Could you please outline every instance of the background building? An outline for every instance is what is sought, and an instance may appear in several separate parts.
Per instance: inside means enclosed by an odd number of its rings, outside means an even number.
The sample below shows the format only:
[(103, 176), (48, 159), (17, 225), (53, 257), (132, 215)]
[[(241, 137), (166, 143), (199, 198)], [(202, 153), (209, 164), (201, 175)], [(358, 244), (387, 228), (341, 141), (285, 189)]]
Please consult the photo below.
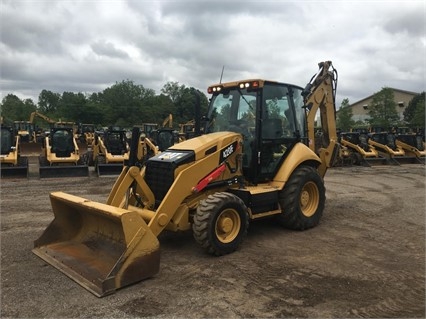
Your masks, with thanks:
[[(394, 100), (396, 103), (396, 109), (401, 121), (404, 118), (403, 113), (405, 109), (413, 98), (413, 97), (421, 93), (412, 92), (393, 88), (389, 88), (393, 91), (394, 96)], [(365, 120), (369, 118), (368, 112), (368, 108), (372, 101), (375, 94), (373, 94), (350, 105), (353, 113), (352, 119), (356, 122), (360, 121), (365, 122)]]

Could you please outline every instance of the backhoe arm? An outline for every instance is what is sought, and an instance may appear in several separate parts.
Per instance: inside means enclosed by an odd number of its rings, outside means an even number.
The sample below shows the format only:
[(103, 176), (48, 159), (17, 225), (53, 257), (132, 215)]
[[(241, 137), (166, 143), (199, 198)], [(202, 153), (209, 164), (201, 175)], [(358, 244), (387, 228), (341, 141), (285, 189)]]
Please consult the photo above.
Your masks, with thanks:
[[(337, 72), (333, 67), (331, 61), (319, 62), (319, 70), (307, 85), (302, 94), (304, 98), (304, 106), (306, 113), (307, 124), (309, 143), (309, 147), (318, 154), (322, 162), (318, 168), (321, 177), (325, 175), (327, 168), (331, 167), (338, 152), (336, 125), (335, 96), (337, 81)], [(320, 116), (322, 131), (322, 135), (319, 149), (316, 149), (316, 138), (319, 139), (315, 134), (315, 119), (318, 109), (320, 112)]]

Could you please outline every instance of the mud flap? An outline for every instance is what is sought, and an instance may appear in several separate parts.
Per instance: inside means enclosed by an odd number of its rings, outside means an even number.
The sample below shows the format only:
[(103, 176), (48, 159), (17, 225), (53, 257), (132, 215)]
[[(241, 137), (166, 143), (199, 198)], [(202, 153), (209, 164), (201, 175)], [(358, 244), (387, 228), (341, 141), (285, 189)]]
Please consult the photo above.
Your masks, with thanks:
[(120, 174), (124, 167), (123, 163), (119, 163), (121, 164), (98, 164), (96, 170), (97, 168), (97, 175), (100, 176), (116, 176)]
[(135, 212), (100, 203), (90, 201), (86, 199), (61, 192), (55, 192), (50, 195), (54, 219), (41, 236), (34, 243), (33, 253), (58, 269), (95, 295), (101, 297), (113, 293), (120, 288), (153, 276), (159, 271), (160, 257), (159, 241), (149, 228), (145, 221)]
[(88, 177), (89, 175), (89, 170), (87, 165), (60, 165), (56, 166), (40, 166), (39, 169), (39, 174), (40, 178), (59, 177)]

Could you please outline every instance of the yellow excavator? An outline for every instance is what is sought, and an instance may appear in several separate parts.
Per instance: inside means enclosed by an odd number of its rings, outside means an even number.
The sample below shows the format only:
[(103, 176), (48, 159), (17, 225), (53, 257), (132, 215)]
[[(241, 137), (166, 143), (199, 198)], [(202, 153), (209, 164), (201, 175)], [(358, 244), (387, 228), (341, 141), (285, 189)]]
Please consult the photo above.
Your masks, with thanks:
[[(162, 152), (149, 158), (141, 166), (137, 159), (140, 128), (133, 128), (128, 162), (112, 188), (106, 203), (100, 203), (62, 192), (50, 193), (54, 219), (34, 244), (33, 253), (62, 272), (99, 297), (114, 293), (117, 289), (156, 275), (160, 266), (160, 243), (158, 237), (163, 231), (192, 231), (195, 241), (209, 254), (217, 256), (231, 253), (240, 247), (247, 233), (249, 223), (262, 218), (275, 218), (282, 226), (296, 230), (305, 230), (317, 226), (323, 214), (325, 202), (324, 175), (339, 152), (335, 124), (335, 99), (337, 72), (329, 61), (319, 63), (319, 70), (305, 87), (259, 79), (252, 79), (212, 85), (207, 90), (212, 95), (203, 134), (174, 145)], [(323, 133), (322, 146), (317, 154), (315, 150), (314, 127), (317, 111), (320, 113)], [(201, 99), (197, 96), (197, 106)]]
[(1, 146), (0, 150), (1, 178), (12, 177), (28, 177), (28, 157), (20, 155), (20, 141), (21, 137), (19, 134), (15, 134), (15, 131), (13, 127), (6, 126), (0, 125), (0, 132)]

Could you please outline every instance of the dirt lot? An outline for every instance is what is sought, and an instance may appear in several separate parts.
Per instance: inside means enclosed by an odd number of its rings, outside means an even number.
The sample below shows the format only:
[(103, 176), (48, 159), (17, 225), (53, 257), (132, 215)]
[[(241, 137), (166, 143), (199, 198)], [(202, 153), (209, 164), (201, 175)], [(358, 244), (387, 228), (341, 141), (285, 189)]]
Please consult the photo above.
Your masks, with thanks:
[(37, 165), (32, 159), (30, 179), (1, 180), (1, 318), (81, 318), (85, 317), (124, 318), (139, 317), (180, 318), (269, 318), (286, 317), (337, 318), (370, 317), (425, 318), (425, 167), (421, 165), (387, 166), (367, 168), (355, 167), (334, 168), (329, 170), (325, 179), (327, 190), (327, 203), (322, 221), (318, 227), (305, 232), (288, 231), (267, 220), (252, 223), (247, 237), (240, 250), (230, 255), (217, 258), (205, 254), (194, 241), (191, 233), (163, 234), (160, 239), (162, 252), (160, 272), (153, 278), (120, 290), (109, 296), (99, 299), (32, 253), (33, 241), (38, 238), (53, 217), (48, 196), (49, 192), (60, 190), (104, 203), (115, 179), (110, 177), (96, 178), (93, 172), (89, 178), (51, 179), (40, 180), (37, 175)]

